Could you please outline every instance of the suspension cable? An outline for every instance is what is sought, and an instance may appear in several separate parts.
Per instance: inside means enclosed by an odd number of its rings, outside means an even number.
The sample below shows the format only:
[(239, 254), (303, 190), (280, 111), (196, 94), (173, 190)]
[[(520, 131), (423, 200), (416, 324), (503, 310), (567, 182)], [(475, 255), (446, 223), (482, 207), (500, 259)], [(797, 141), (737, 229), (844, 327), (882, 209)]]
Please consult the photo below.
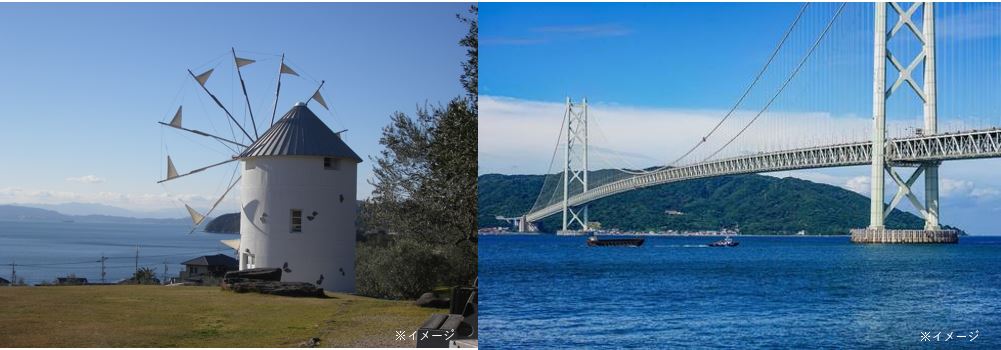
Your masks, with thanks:
[(663, 170), (672, 167), (693, 153), (701, 146), (707, 142), (709, 137), (715, 134), (726, 120), (728, 120), (733, 114), (742, 104), (767, 71), (801, 20), (810, 3), (806, 2), (801, 7), (793, 21), (786, 30), (768, 58), (753, 80), (745, 89), (738, 99), (723, 117), (715, 125), (711, 130), (694, 145), (679, 157), (666, 165), (650, 170), (645, 170), (633, 171), (622, 169), (616, 169), (622, 172), (633, 175), (640, 175)]
[(820, 34), (806, 54), (800, 61), (794, 70), (776, 92), (756, 115), (736, 134), (732, 137), (723, 145), (707, 157), (703, 159), (703, 162), (712, 158), (728, 146), (737, 138), (745, 132), (770, 106), (778, 97), (795, 77), (825, 37), (833, 25), (844, 9), (846, 2), (842, 2), (824, 29)]
[[(562, 138), (563, 131), (566, 124), (569, 112), (569, 108), (567, 108), (564, 113), (563, 118), (561, 122), (561, 126), (559, 130), (557, 139), (551, 159), (547, 172), (553, 169), (553, 165), (560, 145), (560, 141)], [(541, 187), (535, 203), (532, 208), (533, 212), (535, 208), (537, 208), (542, 197), (544, 193), (546, 186), (548, 175), (543, 178), (543, 182)]]

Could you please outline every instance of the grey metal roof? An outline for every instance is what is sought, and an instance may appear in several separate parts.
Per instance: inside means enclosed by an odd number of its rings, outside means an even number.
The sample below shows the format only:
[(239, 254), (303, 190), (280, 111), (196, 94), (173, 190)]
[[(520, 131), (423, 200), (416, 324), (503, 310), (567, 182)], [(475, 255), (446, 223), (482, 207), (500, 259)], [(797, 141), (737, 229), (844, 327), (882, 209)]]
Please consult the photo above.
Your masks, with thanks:
[(203, 256), (186, 261), (182, 263), (182, 265), (205, 266), (225, 266), (229, 267), (236, 268), (239, 262), (234, 258), (223, 254), (215, 254), (217, 255)]
[(290, 110), (257, 140), (248, 147), (239, 157), (276, 156), (320, 156), (352, 159), (358, 162), (363, 161), (339, 136), (332, 131), (307, 107), (301, 103), (296, 105)]

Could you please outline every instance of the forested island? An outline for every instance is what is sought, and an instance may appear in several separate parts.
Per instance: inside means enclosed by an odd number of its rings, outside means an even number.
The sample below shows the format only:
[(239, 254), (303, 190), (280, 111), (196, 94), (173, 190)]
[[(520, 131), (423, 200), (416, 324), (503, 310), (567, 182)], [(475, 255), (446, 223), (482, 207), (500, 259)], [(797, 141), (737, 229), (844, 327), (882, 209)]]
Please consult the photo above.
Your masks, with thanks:
[[(628, 192), (604, 198), (591, 203), (589, 210), (591, 222), (599, 222), (603, 229), (617, 229), (629, 231), (692, 231), (739, 227), (743, 234), (795, 234), (802, 231), (806, 234), (848, 234), (851, 228), (866, 227), (869, 222), (870, 198), (843, 188), (790, 177), (782, 178), (760, 175), (736, 175), (677, 182)], [(486, 174), (478, 177), (478, 223), (481, 228), (506, 226), (494, 216), (519, 216), (529, 211), (535, 201), (544, 180), (544, 175), (514, 175)], [(895, 209), (885, 221), (888, 228), (923, 228), (923, 220), (912, 213)], [(539, 223), (541, 232), (554, 232), (560, 228), (560, 215), (553, 215)]]

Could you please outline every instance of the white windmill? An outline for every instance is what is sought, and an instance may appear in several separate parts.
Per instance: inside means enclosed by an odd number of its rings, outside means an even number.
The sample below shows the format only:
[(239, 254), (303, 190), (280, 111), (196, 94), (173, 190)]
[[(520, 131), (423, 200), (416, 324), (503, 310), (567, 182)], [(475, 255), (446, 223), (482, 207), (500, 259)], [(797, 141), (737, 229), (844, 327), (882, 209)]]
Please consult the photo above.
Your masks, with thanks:
[(197, 75), (188, 70), (192, 78), (251, 142), (246, 145), (233, 140), (186, 127), (182, 122), (182, 106), (178, 108), (171, 121), (162, 125), (224, 142), (236, 148), (237, 154), (226, 160), (179, 175), (168, 153), (166, 179), (157, 182), (163, 183), (232, 162), (239, 162), (240, 175), (204, 215), (185, 203), (196, 229), (237, 184), (241, 182), (240, 240), (223, 241), (238, 251), (240, 270), (266, 267), (283, 269), (282, 281), (312, 282), (326, 290), (354, 292), (354, 280), (357, 164), (363, 160), (340, 138), (340, 132), (334, 133), (306, 105), (312, 100), (328, 108), (320, 93), (323, 83), (307, 101), (297, 103), (279, 119), (275, 120), (282, 75), (299, 75), (281, 60), (271, 121), (267, 129), (258, 137), (256, 122), (250, 109), (250, 101), (240, 68), (256, 61), (238, 57), (233, 49), (233, 59), (250, 115), (254, 137), (238, 122), (223, 104), (206, 86), (213, 68)]

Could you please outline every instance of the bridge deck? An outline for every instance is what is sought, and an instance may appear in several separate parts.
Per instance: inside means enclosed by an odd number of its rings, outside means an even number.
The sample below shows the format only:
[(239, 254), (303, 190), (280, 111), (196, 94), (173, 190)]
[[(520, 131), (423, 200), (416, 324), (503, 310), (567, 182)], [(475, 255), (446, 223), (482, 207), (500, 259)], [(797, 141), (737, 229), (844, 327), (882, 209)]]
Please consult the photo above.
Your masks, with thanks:
[[(864, 165), (871, 163), (871, 142), (862, 142), (823, 146), (749, 155), (710, 161), (666, 169), (632, 177), (603, 185), (570, 197), (567, 204), (572, 207), (583, 205), (598, 199), (632, 190), (680, 181), (728, 175), (833, 167)], [(901, 164), (964, 159), (1001, 157), (1001, 129), (993, 128), (988, 130), (978, 130), (894, 139), (887, 140), (885, 154), (888, 164)], [(564, 203), (558, 202), (526, 214), (527, 222), (535, 222), (562, 211)]]

